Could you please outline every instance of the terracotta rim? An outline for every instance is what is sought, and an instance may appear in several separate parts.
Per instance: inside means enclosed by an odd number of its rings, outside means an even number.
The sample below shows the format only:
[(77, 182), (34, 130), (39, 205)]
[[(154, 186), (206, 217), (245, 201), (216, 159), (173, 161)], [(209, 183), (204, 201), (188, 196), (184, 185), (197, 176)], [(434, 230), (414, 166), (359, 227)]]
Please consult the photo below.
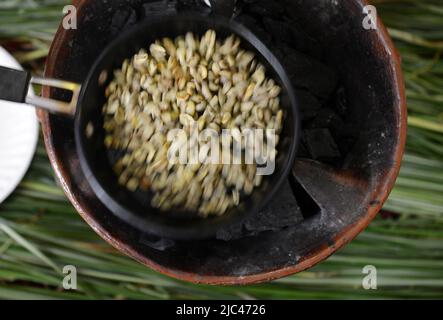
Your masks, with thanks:
[[(45, 145), (51, 164), (58, 178), (67, 197), (81, 216), (92, 228), (96, 233), (115, 248), (150, 268), (163, 274), (177, 279), (199, 284), (226, 285), (241, 285), (252, 284), (269, 281), (288, 276), (305, 270), (324, 260), (353, 239), (367, 227), (381, 209), (393, 188), (400, 170), (400, 166), (404, 151), (406, 141), (407, 113), (404, 81), (401, 66), (401, 58), (379, 16), (377, 34), (387, 52), (391, 55), (390, 67), (395, 76), (394, 83), (398, 91), (394, 108), (398, 111), (398, 143), (395, 150), (394, 165), (386, 174), (378, 185), (369, 196), (376, 201), (376, 205), (369, 207), (366, 215), (353, 225), (337, 235), (333, 246), (324, 246), (314, 251), (296, 265), (272, 271), (242, 277), (228, 276), (203, 276), (164, 267), (137, 252), (132, 248), (120, 240), (113, 237), (89, 213), (84, 210), (69, 188), (66, 178), (55, 152), (51, 139), (51, 128), (49, 118), (49, 113), (41, 110), (37, 111), (42, 127)], [(50, 49), (48, 56), (59, 57), (61, 47), (69, 37), (68, 33), (60, 24)], [(49, 77), (53, 75), (56, 59), (48, 60), (44, 74)], [(73, 3), (80, 12), (86, 0), (74, 0)], [(49, 89), (45, 87), (42, 92), (45, 97), (49, 97)], [(362, 6), (369, 4), (367, 0), (359, 0)]]

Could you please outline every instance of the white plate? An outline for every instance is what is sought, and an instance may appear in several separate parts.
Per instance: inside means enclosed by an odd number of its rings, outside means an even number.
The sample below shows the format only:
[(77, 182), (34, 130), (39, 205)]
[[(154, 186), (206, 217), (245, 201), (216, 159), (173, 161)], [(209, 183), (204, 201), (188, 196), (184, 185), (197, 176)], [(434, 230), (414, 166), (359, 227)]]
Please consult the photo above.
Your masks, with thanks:
[[(0, 204), (12, 193), (23, 178), (30, 165), (37, 146), (39, 127), (37, 117), (34, 108), (23, 104), (7, 102), (0, 100)], [(0, 46), (0, 65), (18, 69), (22, 69), (18, 62), (4, 49)], [(29, 93), (33, 94), (31, 88)]]

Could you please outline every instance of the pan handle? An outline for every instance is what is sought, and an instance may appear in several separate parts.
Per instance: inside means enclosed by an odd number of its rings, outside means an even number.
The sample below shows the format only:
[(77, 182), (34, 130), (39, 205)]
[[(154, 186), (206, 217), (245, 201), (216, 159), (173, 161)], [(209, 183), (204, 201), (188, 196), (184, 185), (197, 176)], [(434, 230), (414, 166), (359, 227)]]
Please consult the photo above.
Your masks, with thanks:
[[(32, 77), (28, 72), (0, 66), (0, 100), (4, 100), (14, 102), (31, 104), (47, 110), (51, 112), (71, 115), (75, 114), (76, 107), (81, 87), (79, 84), (62, 80), (42, 78), (40, 77)], [(30, 84), (34, 84), (67, 90), (72, 92), (72, 97), (70, 102), (58, 101), (58, 100), (28, 95), (28, 89)]]
[(237, 0), (206, 0), (206, 2), (210, 1), (209, 2), (212, 9), (212, 13), (227, 17), (228, 18), (232, 18), (235, 8)]

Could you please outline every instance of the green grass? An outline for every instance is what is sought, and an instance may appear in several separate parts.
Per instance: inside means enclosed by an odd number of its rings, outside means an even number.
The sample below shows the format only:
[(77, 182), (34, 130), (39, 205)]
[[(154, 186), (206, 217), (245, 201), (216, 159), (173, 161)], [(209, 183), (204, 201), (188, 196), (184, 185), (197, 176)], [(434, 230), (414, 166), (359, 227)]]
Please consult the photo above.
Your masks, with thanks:
[[(403, 58), (403, 66), (407, 87), (408, 107), (410, 112), (407, 151), (398, 181), (384, 209), (400, 213), (396, 219), (383, 219), (379, 217), (349, 245), (313, 269), (270, 283), (245, 287), (196, 286), (162, 276), (118, 253), (102, 240), (81, 220), (56, 183), (43, 147), (39, 146), (30, 171), (18, 189), (0, 208), (0, 298), (11, 299), (172, 299), (244, 299), (257, 298), (292, 299), (319, 298), (323, 299), (408, 298), (443, 298), (443, 70), (443, 0), (407, 1), (377, 1), (378, 10), (389, 29)], [(53, 0), (7, 1), (0, 2), (0, 43), (9, 45), (14, 39), (15, 55), (30, 68), (41, 70), (50, 41), (61, 18), (61, 8), (66, 1)], [(79, 291), (62, 291), (62, 267), (68, 263), (78, 267)], [(362, 267), (368, 264), (377, 266), (379, 279), (378, 290), (362, 290)]]

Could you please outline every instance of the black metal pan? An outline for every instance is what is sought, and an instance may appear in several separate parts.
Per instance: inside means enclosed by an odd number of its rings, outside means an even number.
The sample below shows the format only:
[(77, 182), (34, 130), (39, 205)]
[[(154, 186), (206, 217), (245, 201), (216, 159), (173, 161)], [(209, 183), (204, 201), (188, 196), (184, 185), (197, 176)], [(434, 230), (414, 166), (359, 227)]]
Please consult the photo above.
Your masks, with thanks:
[[(198, 13), (186, 13), (160, 19), (154, 19), (141, 23), (115, 40), (107, 47), (96, 61), (82, 85), (61, 80), (47, 79), (32, 77), (26, 72), (4, 68), (0, 68), (0, 99), (31, 104), (58, 113), (67, 114), (74, 118), (76, 146), (82, 168), (89, 183), (97, 196), (109, 209), (114, 214), (122, 220), (148, 234), (171, 239), (190, 240), (213, 238), (219, 228), (226, 227), (260, 211), (273, 197), (287, 177), (293, 164), (299, 137), (299, 114), (293, 89), (291, 83), (280, 62), (262, 42), (249, 30), (242, 25), (218, 15), (205, 16)], [(190, 31), (200, 35), (209, 29), (215, 30), (218, 37), (225, 37), (234, 34), (242, 39), (242, 48), (255, 52), (257, 59), (266, 66), (268, 77), (272, 78), (282, 87), (281, 98), (281, 105), (285, 113), (283, 129), (281, 133), (275, 172), (265, 178), (261, 186), (255, 189), (250, 196), (242, 198), (239, 206), (231, 209), (222, 216), (202, 219), (192, 215), (181, 215), (176, 212), (161, 212), (150, 205), (151, 194), (141, 191), (131, 192), (118, 184), (117, 178), (112, 170), (112, 160), (116, 155), (107, 151), (103, 144), (104, 138), (102, 107), (105, 101), (104, 91), (111, 78), (103, 82), (103, 74), (112, 75), (114, 70), (120, 67), (124, 59), (131, 57), (141, 48), (145, 48), (153, 41), (167, 36), (172, 38)], [(68, 102), (57, 101), (36, 97), (31, 97), (26, 95), (30, 83), (38, 84), (72, 91), (72, 99)], [(92, 136), (86, 135), (86, 128), (89, 124), (94, 128)]]

